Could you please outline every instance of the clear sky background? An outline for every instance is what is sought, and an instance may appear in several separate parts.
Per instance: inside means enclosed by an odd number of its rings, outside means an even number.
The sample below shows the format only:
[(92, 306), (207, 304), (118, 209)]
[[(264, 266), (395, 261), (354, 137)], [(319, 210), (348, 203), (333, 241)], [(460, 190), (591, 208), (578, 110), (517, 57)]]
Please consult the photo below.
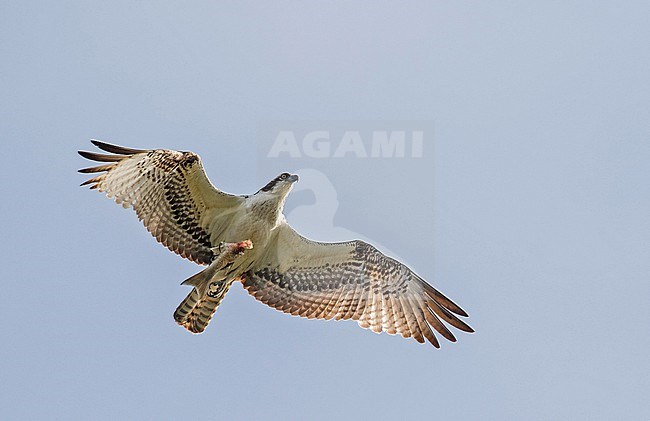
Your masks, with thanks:
[[(650, 272), (650, 2), (607, 2), (387, 2), (381, 1), (273, 2), (38, 2), (1, 0), (0, 5), (0, 115), (2, 218), (0, 406), (4, 419), (177, 419), (184, 416), (218, 419), (616, 419), (649, 420)], [(231, 290), (205, 334), (195, 337), (173, 323), (172, 312), (188, 290), (178, 284), (200, 268), (157, 245), (132, 213), (77, 185), (85, 179), (75, 171), (86, 164), (75, 151), (90, 148), (90, 138), (141, 148), (160, 147), (195, 151), (202, 156), (210, 179), (222, 189), (236, 193), (253, 193), (281, 169), (315, 168), (327, 175), (336, 192), (338, 208), (331, 220), (299, 218), (301, 232), (316, 239), (356, 232), (390, 249), (469, 312), (475, 335), (458, 334), (458, 343), (443, 343), (441, 351), (397, 337), (360, 330), (354, 322), (323, 322), (292, 318), (256, 302), (238, 285)], [(266, 126), (281, 127), (287, 121), (335, 129), (400, 121), (431, 122), (422, 159), (367, 161), (350, 157), (337, 161), (271, 160), (264, 156)], [(288, 210), (321, 209), (317, 194), (306, 189), (289, 198)]]

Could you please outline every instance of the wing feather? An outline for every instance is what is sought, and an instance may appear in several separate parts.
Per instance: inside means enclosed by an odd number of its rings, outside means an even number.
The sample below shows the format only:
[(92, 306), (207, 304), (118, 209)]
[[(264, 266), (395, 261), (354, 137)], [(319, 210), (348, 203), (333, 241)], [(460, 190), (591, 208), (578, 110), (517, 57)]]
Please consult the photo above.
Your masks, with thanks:
[(84, 158), (105, 164), (78, 170), (82, 173), (102, 173), (89, 179), (82, 184), (105, 193), (125, 208), (132, 207), (149, 232), (162, 244), (172, 251), (199, 264), (209, 264), (214, 257), (211, 249), (214, 245), (213, 230), (227, 225), (229, 220), (241, 204), (243, 198), (224, 193), (214, 187), (207, 178), (198, 155), (193, 153), (168, 150), (144, 150), (123, 147), (93, 140), (93, 144), (109, 154), (79, 151)]
[(354, 319), (363, 328), (410, 337), (421, 343), (427, 341), (436, 347), (440, 347), (435, 331), (451, 342), (457, 340), (442, 321), (466, 332), (474, 331), (456, 316), (467, 317), (467, 313), (400, 262), (386, 256), (370, 245), (359, 240), (343, 243), (321, 243), (308, 240), (297, 233), (285, 223), (277, 228), (275, 244), (271, 246), (274, 251), (269, 253), (243, 276), (244, 288), (257, 299), (278, 310), (307, 318), (336, 319)]

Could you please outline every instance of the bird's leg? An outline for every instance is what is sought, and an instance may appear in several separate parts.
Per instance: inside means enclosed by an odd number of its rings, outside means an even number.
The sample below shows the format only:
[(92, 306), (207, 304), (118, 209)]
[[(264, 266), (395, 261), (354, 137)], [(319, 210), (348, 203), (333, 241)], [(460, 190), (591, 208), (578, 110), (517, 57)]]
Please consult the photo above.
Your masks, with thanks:
[[(210, 266), (214, 269), (210, 273), (210, 281), (206, 293), (209, 296), (214, 298), (223, 295), (224, 290), (227, 290), (229, 286), (233, 281), (228, 271), (233, 264), (235, 259), (239, 256), (243, 255), (245, 251), (253, 248), (253, 243), (249, 240), (245, 240), (237, 243), (229, 243), (224, 241), (220, 242), (217, 248), (218, 253), (217, 256)], [(220, 274), (219, 277), (214, 275)]]

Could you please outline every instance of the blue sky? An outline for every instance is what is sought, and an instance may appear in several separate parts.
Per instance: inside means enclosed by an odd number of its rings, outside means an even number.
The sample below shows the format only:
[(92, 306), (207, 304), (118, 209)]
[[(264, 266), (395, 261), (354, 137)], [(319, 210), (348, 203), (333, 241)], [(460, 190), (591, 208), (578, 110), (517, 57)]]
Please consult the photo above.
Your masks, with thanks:
[[(6, 418), (174, 419), (187, 416), (221, 419), (415, 419), (649, 419), (649, 276), (650, 48), (650, 5), (646, 2), (546, 2), (542, 4), (515, 2), (263, 2), (4, 2), (0, 2), (0, 138), (2, 142), (2, 268), (0, 374), (0, 405)], [(469, 312), (476, 332), (438, 350), (407, 340), (361, 330), (352, 322), (309, 321), (290, 317), (263, 306), (235, 285), (204, 335), (192, 336), (173, 323), (172, 312), (188, 290), (178, 284), (200, 268), (157, 245), (131, 212), (77, 186), (85, 179), (75, 171), (86, 165), (75, 150), (91, 148), (91, 137), (132, 147), (191, 150), (201, 155), (210, 178), (220, 189), (235, 193), (253, 193), (283, 169), (326, 176), (289, 197), (288, 220), (311, 238), (348, 240), (339, 236), (361, 236), (390, 250)], [(329, 130), (334, 144), (344, 130), (416, 129), (426, 127), (422, 158), (359, 159), (351, 155), (342, 159), (268, 158), (274, 130)]]

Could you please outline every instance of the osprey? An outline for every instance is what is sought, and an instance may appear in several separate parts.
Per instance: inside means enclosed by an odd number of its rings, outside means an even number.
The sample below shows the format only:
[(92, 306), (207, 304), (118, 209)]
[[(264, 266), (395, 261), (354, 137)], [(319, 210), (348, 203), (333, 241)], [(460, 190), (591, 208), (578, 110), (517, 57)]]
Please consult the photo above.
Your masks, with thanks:
[(82, 173), (101, 173), (81, 184), (105, 193), (125, 208), (132, 207), (150, 233), (168, 249), (189, 260), (208, 267), (182, 283), (195, 287), (173, 314), (176, 322), (195, 334), (203, 331), (232, 283), (238, 281), (256, 299), (280, 311), (308, 318), (356, 320), (362, 328), (410, 337), (421, 343), (427, 340), (436, 347), (440, 346), (433, 329), (453, 343), (457, 340), (442, 321), (465, 332), (474, 331), (457, 316), (468, 317), (467, 313), (403, 264), (383, 254), (371, 245), (359, 240), (336, 243), (316, 242), (303, 237), (289, 226), (283, 214), (285, 200), (299, 176), (286, 173), (277, 176), (253, 195), (230, 195), (215, 188), (207, 178), (198, 154), (168, 150), (141, 150), (112, 145), (94, 140), (93, 144), (108, 154), (79, 151), (80, 156), (103, 163), (98, 166), (78, 170)]

